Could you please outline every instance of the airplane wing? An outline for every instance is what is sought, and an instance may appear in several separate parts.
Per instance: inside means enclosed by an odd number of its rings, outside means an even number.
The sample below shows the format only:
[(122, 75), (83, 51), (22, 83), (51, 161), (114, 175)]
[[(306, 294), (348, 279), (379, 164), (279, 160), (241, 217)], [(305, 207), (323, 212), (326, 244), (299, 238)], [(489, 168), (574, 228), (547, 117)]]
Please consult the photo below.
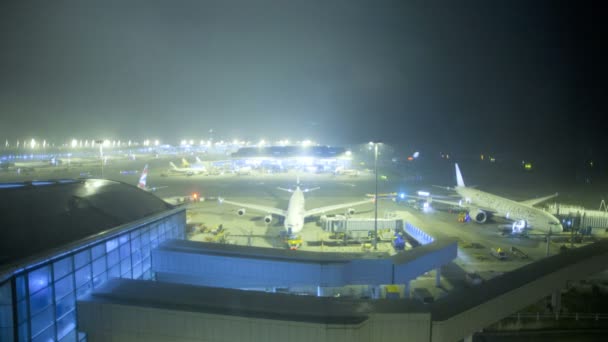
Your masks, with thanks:
[(439, 199), (434, 198), (436, 197), (423, 197), (408, 195), (406, 197), (415, 199), (420, 200), (427, 201), (430, 203), (440, 203), (454, 207), (459, 207), (468, 210), (472, 210), (479, 209), (489, 213), (495, 213), (494, 209), (481, 206), (474, 204), (467, 203), (464, 201), (454, 201)]
[(548, 200), (557, 196), (558, 196), (558, 193), (557, 193), (543, 197), (536, 198), (523, 201), (519, 202), (522, 204), (533, 206)]
[(328, 212), (350, 207), (357, 206), (365, 204), (369, 204), (373, 203), (373, 200), (368, 199), (362, 201), (332, 205), (323, 207), (315, 208), (316, 209), (307, 210), (304, 214), (305, 217), (312, 216)]
[(270, 207), (259, 205), (246, 203), (242, 203), (225, 200), (221, 198), (219, 200), (220, 203), (225, 203), (236, 206), (250, 209), (264, 213), (268, 213), (284, 217), (286, 216), (286, 211), (278, 208)]

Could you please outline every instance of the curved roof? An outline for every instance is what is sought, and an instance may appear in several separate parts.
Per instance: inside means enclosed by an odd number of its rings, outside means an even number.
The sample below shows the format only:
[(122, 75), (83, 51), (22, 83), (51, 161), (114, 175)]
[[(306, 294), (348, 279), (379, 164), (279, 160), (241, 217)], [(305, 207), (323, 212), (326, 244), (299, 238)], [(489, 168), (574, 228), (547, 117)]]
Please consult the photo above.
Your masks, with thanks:
[(63, 245), (130, 222), (173, 208), (161, 199), (134, 186), (119, 182), (101, 179), (81, 180), (37, 181), (22, 183), (0, 184), (0, 219), (2, 223), (0, 231), (0, 265), (10, 263)]

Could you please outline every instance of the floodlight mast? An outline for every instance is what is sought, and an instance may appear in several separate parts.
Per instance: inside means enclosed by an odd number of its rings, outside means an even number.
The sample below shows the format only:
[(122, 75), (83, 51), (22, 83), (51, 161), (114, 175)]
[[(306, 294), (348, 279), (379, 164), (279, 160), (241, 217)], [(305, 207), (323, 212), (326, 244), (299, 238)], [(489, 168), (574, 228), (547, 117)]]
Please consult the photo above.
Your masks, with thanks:
[(374, 227), (373, 248), (375, 250), (377, 250), (378, 230), (377, 226), (378, 220), (378, 168), (377, 164), (378, 160), (378, 146), (383, 143), (379, 141), (371, 142), (369, 144), (374, 146), (374, 163), (375, 185), (375, 190), (374, 207), (375, 205), (374, 214)]

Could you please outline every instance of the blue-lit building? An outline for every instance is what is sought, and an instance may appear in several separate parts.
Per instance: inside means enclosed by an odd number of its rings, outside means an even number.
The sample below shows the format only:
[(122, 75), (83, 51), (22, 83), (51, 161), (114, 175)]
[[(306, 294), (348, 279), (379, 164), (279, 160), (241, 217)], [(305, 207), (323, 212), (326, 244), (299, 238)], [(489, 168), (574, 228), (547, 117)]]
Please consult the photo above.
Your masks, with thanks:
[(76, 300), (102, 285), (110, 278), (151, 280), (151, 250), (164, 241), (170, 239), (183, 239), (185, 234), (185, 209), (173, 207), (156, 197), (133, 186), (108, 180), (89, 179), (5, 184), (0, 184), (0, 215), (2, 222), (0, 232), (0, 341), (86, 341), (86, 335), (78, 331)]

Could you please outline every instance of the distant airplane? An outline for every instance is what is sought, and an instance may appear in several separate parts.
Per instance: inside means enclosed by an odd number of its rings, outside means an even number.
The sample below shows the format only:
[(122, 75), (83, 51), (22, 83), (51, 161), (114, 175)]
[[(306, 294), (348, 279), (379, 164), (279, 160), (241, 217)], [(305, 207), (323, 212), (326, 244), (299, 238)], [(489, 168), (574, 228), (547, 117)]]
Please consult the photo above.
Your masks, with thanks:
[(152, 187), (148, 187), (147, 185), (148, 165), (146, 164), (142, 172), (137, 186), (141, 189), (150, 192), (154, 192), (159, 189), (165, 188), (168, 186)]
[(190, 167), (178, 167), (172, 162), (170, 162), (170, 166), (173, 168), (171, 170), (174, 172), (184, 174), (189, 176), (192, 175), (196, 175), (201, 174), (206, 172), (203, 170), (198, 169)]
[(495, 216), (502, 217), (513, 222), (512, 229), (512, 233), (520, 233), (527, 229), (533, 229), (546, 232), (559, 233), (563, 231), (563, 227), (559, 219), (547, 212), (533, 206), (558, 196), (557, 193), (547, 196), (518, 202), (466, 186), (459, 168), (458, 164), (455, 165), (457, 185), (454, 189), (462, 199), (458, 202), (437, 199), (424, 197), (408, 196), (420, 199), (466, 208), (469, 212), (472, 219), (478, 223), (485, 223), (490, 216)]
[(305, 210), (305, 202), (304, 193), (318, 189), (319, 188), (307, 189), (300, 189), (299, 178), (294, 189), (290, 189), (278, 188), (281, 190), (291, 192), (292, 194), (289, 201), (287, 210), (259, 205), (229, 201), (219, 197), (219, 202), (234, 205), (242, 208), (237, 211), (238, 215), (244, 215), (246, 212), (245, 207), (260, 212), (267, 213), (263, 220), (268, 224), (272, 221), (272, 215), (280, 216), (285, 218), (284, 223), (285, 228), (290, 236), (301, 231), (304, 225), (304, 221), (306, 217), (317, 215), (328, 212), (346, 208), (349, 214), (354, 214), (355, 210), (351, 207), (367, 204), (371, 204), (372, 200), (365, 200), (356, 202), (339, 204), (322, 207), (309, 210)]
[(338, 166), (334, 171), (334, 174), (337, 175), (353, 176), (357, 176), (361, 173), (357, 170), (353, 169), (347, 169), (342, 166)]

